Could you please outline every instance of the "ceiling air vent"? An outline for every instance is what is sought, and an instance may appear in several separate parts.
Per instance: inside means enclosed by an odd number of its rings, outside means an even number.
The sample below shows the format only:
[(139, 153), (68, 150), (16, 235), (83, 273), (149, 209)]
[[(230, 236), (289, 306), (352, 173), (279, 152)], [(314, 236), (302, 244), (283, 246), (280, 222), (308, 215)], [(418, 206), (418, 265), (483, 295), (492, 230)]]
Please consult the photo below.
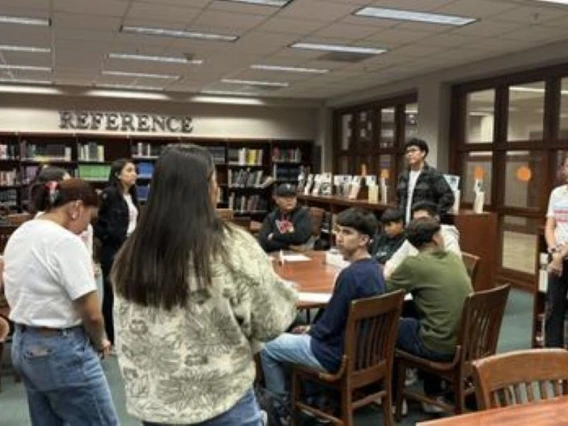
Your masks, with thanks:
[(367, 54), (344, 52), (331, 52), (317, 58), (317, 60), (326, 61), (340, 62), (357, 63), (370, 58), (377, 56), (372, 54)]

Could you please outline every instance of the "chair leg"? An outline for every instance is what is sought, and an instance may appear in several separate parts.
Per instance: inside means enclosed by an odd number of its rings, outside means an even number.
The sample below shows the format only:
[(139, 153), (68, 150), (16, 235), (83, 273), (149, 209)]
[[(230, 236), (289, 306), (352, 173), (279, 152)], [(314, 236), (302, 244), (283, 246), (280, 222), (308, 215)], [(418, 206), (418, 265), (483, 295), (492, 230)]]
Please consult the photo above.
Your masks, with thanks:
[(352, 393), (348, 385), (344, 385), (341, 392), (341, 417), (343, 426), (353, 426), (353, 421), (352, 398)]
[(455, 400), (456, 398), (455, 405), (455, 414), (457, 415), (461, 414), (465, 412), (465, 395), (464, 382), (463, 378), (461, 374), (457, 374), (454, 379), (454, 384)]
[(290, 424), (291, 426), (295, 426), (296, 422), (296, 418), (298, 417), (297, 406), (297, 402), (299, 401), (301, 394), (301, 381), (295, 371), (294, 371), (292, 375), (292, 392), (290, 404), (291, 404), (290, 409), (291, 413)]
[(392, 386), (391, 379), (384, 379), (384, 385), (386, 392), (386, 394), (382, 401), (382, 407), (384, 422), (385, 426), (393, 426), (394, 424), (392, 408), (393, 404), (392, 403)]
[(406, 373), (406, 366), (403, 362), (394, 360), (397, 362), (396, 393), (396, 401), (395, 418), (398, 423), (401, 419), (402, 415), (402, 406), (404, 385)]

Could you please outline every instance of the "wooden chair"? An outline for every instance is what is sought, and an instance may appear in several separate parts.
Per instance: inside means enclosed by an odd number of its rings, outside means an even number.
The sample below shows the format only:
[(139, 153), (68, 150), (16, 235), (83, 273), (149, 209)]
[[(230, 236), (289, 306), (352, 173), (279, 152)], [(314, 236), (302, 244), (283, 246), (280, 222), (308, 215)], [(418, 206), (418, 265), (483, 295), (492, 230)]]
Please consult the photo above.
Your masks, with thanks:
[(564, 395), (568, 395), (568, 351), (561, 349), (541, 349), (517, 351), (493, 356), (473, 362), (473, 375), (476, 392), (477, 404), (480, 409), (486, 409), (534, 402)]
[[(465, 396), (473, 393), (474, 389), (472, 381), (472, 362), (491, 355), (495, 353), (510, 286), (505, 285), (492, 289), (470, 294), (464, 304), (460, 327), (458, 331), (458, 339), (453, 360), (449, 362), (437, 362), (422, 358), (400, 350), (395, 351), (395, 361), (398, 367), (396, 409), (396, 420), (400, 420), (403, 397), (421, 401), (437, 406), (448, 412), (459, 414), (463, 413), (465, 409)], [(455, 407), (442, 403), (423, 394), (404, 387), (406, 368), (415, 368), (439, 377), (443, 379), (451, 385), (455, 395)]]
[(248, 216), (240, 216), (238, 217), (234, 217), (229, 221), (236, 225), (241, 227), (250, 232), (250, 228), (251, 218)]
[[(292, 406), (294, 410), (305, 410), (317, 416), (332, 421), (335, 425), (353, 426), (353, 410), (381, 399), (386, 426), (393, 426), (391, 391), (391, 378), (398, 323), (404, 298), (402, 290), (380, 296), (358, 300), (351, 302), (345, 335), (345, 351), (340, 368), (335, 374), (323, 372), (299, 365), (294, 366), (292, 382)], [(311, 381), (336, 390), (341, 393), (341, 417), (335, 417), (305, 403), (300, 401), (301, 389), (301, 380)], [(370, 393), (362, 394), (362, 389), (371, 385), (375, 386)]]
[(474, 284), (476, 279), (479, 268), (480, 257), (466, 252), (462, 252), (462, 259), (464, 263), (469, 276), (471, 280), (472, 286), (476, 287)]
[(9, 214), (6, 218), (7, 222), (11, 225), (18, 226), (29, 220), (33, 218), (32, 214), (26, 213), (18, 213), (14, 214)]
[(216, 211), (219, 217), (226, 220), (232, 220), (234, 217), (234, 213), (233, 209), (227, 208), (217, 208)]

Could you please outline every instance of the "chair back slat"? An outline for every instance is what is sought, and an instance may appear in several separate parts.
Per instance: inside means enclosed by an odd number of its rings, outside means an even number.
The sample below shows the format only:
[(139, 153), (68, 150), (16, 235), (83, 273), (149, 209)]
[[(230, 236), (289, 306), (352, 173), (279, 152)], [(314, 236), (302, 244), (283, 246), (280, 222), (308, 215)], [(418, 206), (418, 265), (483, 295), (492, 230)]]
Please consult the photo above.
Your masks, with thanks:
[(477, 275), (479, 268), (480, 257), (466, 252), (462, 252), (462, 259), (465, 266), (468, 274), (471, 280), (472, 285), (474, 286)]
[(475, 361), (473, 365), (473, 369), (477, 400), (479, 407), (485, 409), (513, 405), (517, 405), (544, 400), (568, 394), (568, 351), (561, 349), (544, 349), (540, 350), (529, 350), (512, 352), (493, 356)]
[(321, 229), (324, 215), (325, 211), (323, 208), (313, 207), (309, 207), (308, 213), (311, 221), (312, 229), (311, 235), (318, 239), (321, 234)]
[(458, 339), (458, 344), (461, 348), (461, 355), (463, 363), (471, 363), (471, 361), (493, 355), (496, 351), (497, 344), (505, 308), (510, 287), (508, 284), (492, 289), (470, 294), (464, 304), (463, 311)]
[(401, 290), (380, 296), (352, 301), (350, 308), (345, 337), (345, 353), (348, 359), (348, 374), (363, 370), (367, 370), (377, 366), (382, 363), (386, 363), (385, 367), (392, 368), (393, 358), (399, 319), (404, 299), (404, 294)]

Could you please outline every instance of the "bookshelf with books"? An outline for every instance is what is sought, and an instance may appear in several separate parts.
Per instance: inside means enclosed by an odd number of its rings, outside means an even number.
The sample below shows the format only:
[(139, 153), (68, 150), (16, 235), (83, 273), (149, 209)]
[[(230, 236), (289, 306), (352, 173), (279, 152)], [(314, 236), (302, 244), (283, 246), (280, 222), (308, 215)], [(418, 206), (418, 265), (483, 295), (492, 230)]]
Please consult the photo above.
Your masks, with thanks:
[(21, 176), (19, 168), (20, 154), (20, 147), (18, 138), (13, 136), (0, 137), (0, 208), (4, 210), (13, 211), (17, 211), (20, 200)]

